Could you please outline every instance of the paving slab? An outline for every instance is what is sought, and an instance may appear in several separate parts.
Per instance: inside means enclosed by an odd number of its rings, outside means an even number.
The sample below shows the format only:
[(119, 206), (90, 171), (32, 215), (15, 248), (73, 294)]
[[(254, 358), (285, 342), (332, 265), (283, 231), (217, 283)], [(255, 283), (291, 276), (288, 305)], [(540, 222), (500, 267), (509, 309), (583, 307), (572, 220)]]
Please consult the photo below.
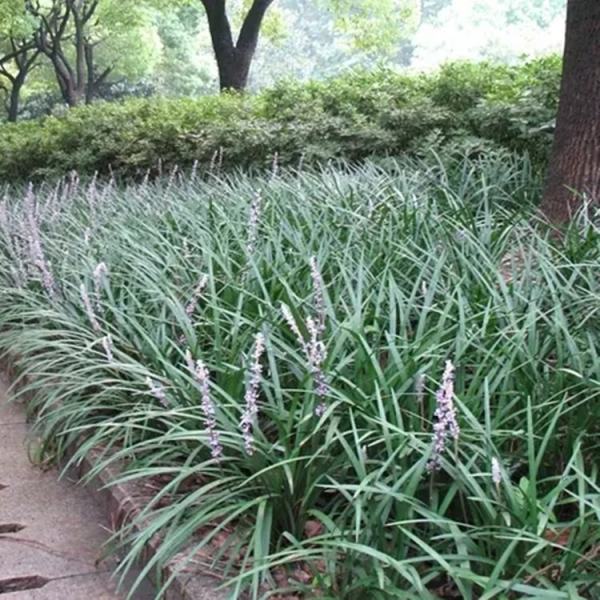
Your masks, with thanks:
[(75, 576), (52, 580), (41, 588), (7, 594), (4, 598), (8, 600), (113, 600), (120, 597), (119, 593), (114, 583), (108, 580), (105, 573), (99, 574), (94, 573), (81, 576)]
[[(28, 450), (29, 430), (27, 425), (19, 423), (5, 423), (0, 426), (0, 447), (2, 450), (0, 477), (0, 483), (6, 484), (9, 482), (3, 481), (10, 474), (14, 474), (13, 483), (21, 483), (25, 481), (33, 481), (38, 482), (47, 479), (42, 470), (33, 468), (28, 455)], [(0, 389), (0, 398), (2, 397)]]
[[(24, 408), (20, 403), (9, 403), (6, 385), (0, 378), (0, 597), (7, 600), (122, 600), (126, 594), (119, 592), (111, 576), (113, 560), (103, 560), (103, 547), (110, 534), (110, 526), (103, 511), (87, 488), (76, 484), (65, 477), (60, 478), (57, 469), (44, 471), (31, 464), (27, 451), (28, 434)], [(32, 580), (26, 583), (33, 588), (16, 591), (2, 591), (3, 586), (12, 590), (16, 581), (35, 577), (44, 578), (36, 582)], [(155, 591), (146, 583), (135, 596), (135, 600), (154, 600)]]
[(17, 401), (9, 403), (5, 401), (7, 390), (7, 386), (0, 376), (0, 397), (3, 400), (0, 400), (0, 427), (16, 424), (24, 424), (26, 421), (25, 411), (22, 403)]

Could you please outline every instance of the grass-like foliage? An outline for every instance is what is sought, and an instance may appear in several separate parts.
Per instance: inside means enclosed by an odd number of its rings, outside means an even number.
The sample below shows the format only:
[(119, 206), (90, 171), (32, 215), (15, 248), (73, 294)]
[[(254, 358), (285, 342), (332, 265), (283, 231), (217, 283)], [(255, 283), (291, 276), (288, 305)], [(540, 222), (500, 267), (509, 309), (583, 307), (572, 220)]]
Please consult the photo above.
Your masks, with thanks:
[(0, 211), (0, 351), (13, 357), (33, 396), (30, 406), (47, 455), (56, 456), (81, 439), (74, 461), (99, 446), (98, 469), (114, 461), (128, 465), (120, 479), (136, 481), (149, 493), (147, 509), (136, 518), (145, 532), (136, 538), (126, 525), (117, 536), (131, 548), (120, 568), (128, 569), (151, 539), (160, 547), (147, 569), (158, 569), (169, 561), (222, 574), (233, 597), (270, 597), (276, 590), (323, 598), (600, 598), (600, 504), (598, 435), (600, 411), (600, 284), (598, 278), (600, 230), (581, 217), (559, 245), (535, 226), (532, 202), (540, 187), (526, 160), (494, 154), (479, 160), (389, 162), (386, 166), (331, 166), (318, 171), (247, 176), (173, 177), (129, 187), (67, 181), (56, 187), (9, 193)]

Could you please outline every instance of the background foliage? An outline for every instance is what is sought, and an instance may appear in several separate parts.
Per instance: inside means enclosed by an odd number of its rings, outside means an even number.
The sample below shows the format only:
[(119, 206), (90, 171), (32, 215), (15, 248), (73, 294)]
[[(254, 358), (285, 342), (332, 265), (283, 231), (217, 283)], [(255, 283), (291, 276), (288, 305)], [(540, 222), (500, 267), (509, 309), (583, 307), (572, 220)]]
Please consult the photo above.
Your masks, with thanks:
[[(374, 2), (370, 0), (321, 0), (314, 2), (299, 0), (277, 0), (268, 15), (251, 75), (251, 88), (256, 90), (290, 77), (302, 80), (329, 77), (356, 67), (385, 66), (389, 68), (408, 67), (431, 69), (448, 60), (489, 59), (512, 62), (523, 57), (559, 51), (562, 43), (565, 0), (539, 0), (534, 3), (450, 0), (390, 0)], [(98, 43), (96, 50), (97, 72), (111, 67), (111, 73), (98, 97), (114, 98), (112, 90), (119, 89), (117, 96), (147, 94), (173, 97), (198, 95), (216, 89), (216, 71), (204, 12), (199, 0), (121, 2), (114, 0), (102, 0), (89, 37)], [(22, 96), (21, 118), (30, 118), (60, 110), (61, 100), (56, 91), (56, 82), (47, 60), (40, 59), (26, 81)], [(35, 23), (23, 13), (21, 0), (0, 0), (0, 54), (9, 48), (8, 34), (28, 35)], [(243, 0), (227, 0), (234, 24), (239, 24), (239, 16), (247, 3)]]

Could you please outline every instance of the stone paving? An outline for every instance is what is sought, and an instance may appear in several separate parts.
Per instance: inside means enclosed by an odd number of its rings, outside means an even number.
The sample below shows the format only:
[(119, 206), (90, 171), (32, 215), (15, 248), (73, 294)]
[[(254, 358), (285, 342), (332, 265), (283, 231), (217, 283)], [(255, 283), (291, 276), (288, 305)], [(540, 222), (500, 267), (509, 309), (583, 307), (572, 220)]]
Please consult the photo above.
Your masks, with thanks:
[[(15, 402), (7, 403), (7, 386), (0, 377), (0, 600), (119, 600), (125, 598), (126, 593), (117, 591), (115, 582), (110, 576), (115, 563), (103, 558), (102, 547), (109, 535), (109, 527), (105, 516), (95, 502), (89, 491), (71, 481), (65, 476), (58, 480), (58, 470), (43, 471), (30, 463), (27, 452), (28, 430), (23, 407)], [(134, 600), (153, 600), (155, 594), (150, 586), (145, 586), (134, 595)]]

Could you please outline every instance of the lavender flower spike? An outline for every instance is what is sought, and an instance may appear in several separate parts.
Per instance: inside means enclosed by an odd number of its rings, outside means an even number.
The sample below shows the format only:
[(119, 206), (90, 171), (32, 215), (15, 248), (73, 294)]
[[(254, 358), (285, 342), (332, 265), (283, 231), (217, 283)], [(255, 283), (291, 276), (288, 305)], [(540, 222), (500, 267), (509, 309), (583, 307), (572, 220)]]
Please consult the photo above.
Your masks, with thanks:
[(433, 440), (433, 453), (426, 467), (430, 472), (439, 470), (441, 467), (441, 458), (445, 450), (449, 435), (457, 442), (460, 434), (460, 429), (457, 422), (455, 409), (453, 400), (454, 394), (454, 367), (451, 361), (447, 360), (441, 386), (436, 395), (436, 401), (437, 405), (434, 416), (435, 418)]
[(112, 338), (110, 334), (109, 334), (102, 338), (102, 343), (108, 362), (110, 363), (114, 362), (113, 349), (113, 343)]
[(245, 409), (243, 413), (240, 425), (243, 433), (245, 451), (250, 457), (254, 452), (254, 440), (252, 430), (258, 410), (258, 396), (262, 370), (262, 366), (260, 360), (265, 347), (265, 340), (262, 333), (257, 333), (255, 340), (253, 358), (253, 362), (250, 371), (250, 376), (247, 385), (245, 395)]
[(491, 474), (493, 483), (498, 487), (499, 487), (502, 481), (502, 473), (500, 464), (499, 460), (494, 456), (491, 461)]
[(101, 327), (97, 319), (89, 296), (85, 284), (81, 283), (80, 292), (87, 316), (93, 330), (97, 332), (101, 330)]
[(42, 285), (52, 300), (56, 298), (56, 284), (51, 269), (50, 263), (47, 261), (42, 248), (41, 238), (36, 211), (35, 200), (33, 193), (33, 188), (30, 183), (25, 198), (26, 224), (26, 231), (27, 240), (29, 245), (30, 259), (31, 264), (39, 270), (42, 280)]
[(248, 221), (248, 232), (247, 251), (249, 255), (253, 254), (255, 249), (258, 236), (258, 230), (260, 222), (262, 203), (262, 196), (257, 192), (254, 196), (250, 209)]
[(288, 306), (282, 303), (281, 310), (284, 318), (291, 330), (296, 336), (306, 355), (307, 351), (306, 343), (302, 334), (299, 329), (295, 319), (292, 314)]
[(163, 407), (167, 407), (168, 403), (164, 387), (151, 379), (150, 377), (146, 377), (146, 382), (151, 394), (158, 400)]
[(100, 262), (95, 268), (93, 272), (94, 286), (96, 305), (99, 312), (103, 311), (102, 310), (101, 303), (101, 289), (103, 278), (107, 275), (108, 271), (106, 264), (104, 262)]
[(306, 321), (306, 325), (309, 335), (309, 341), (307, 342), (300, 331), (294, 318), (288, 306), (282, 304), (282, 313), (291, 330), (295, 334), (298, 339), (308, 363), (309, 371), (313, 377), (315, 394), (319, 398), (319, 402), (315, 410), (315, 414), (319, 417), (323, 415), (326, 409), (324, 399), (327, 395), (328, 389), (325, 376), (322, 370), (322, 365), (326, 358), (326, 351), (325, 346), (320, 338), (321, 332), (321, 327), (312, 317), (308, 317)]
[(309, 351), (309, 359), (315, 383), (315, 392), (320, 401), (315, 409), (315, 413), (319, 418), (323, 415), (326, 409), (325, 399), (328, 389), (326, 378), (323, 372), (322, 367), (327, 355), (326, 349), (321, 337), (325, 329), (325, 318), (324, 286), (322, 277), (318, 267), (316, 257), (312, 256), (310, 260), (312, 284), (313, 288), (313, 305), (316, 316), (316, 321), (309, 317), (307, 320), (307, 328), (310, 334)]
[(327, 396), (328, 388), (322, 367), (327, 355), (325, 345), (320, 339), (321, 327), (309, 316), (306, 322), (310, 337), (309, 343), (307, 345), (307, 356), (311, 371), (315, 384), (315, 393), (319, 401), (315, 410), (316, 417), (321, 417), (324, 413), (326, 409), (325, 398)]
[(198, 301), (201, 296), (208, 281), (208, 278), (204, 273), (200, 278), (193, 292), (192, 296), (189, 301), (185, 308), (186, 315), (191, 318), (196, 310), (198, 303)]
[(313, 306), (316, 317), (307, 317), (306, 326), (309, 336), (308, 342), (304, 339), (290, 310), (286, 305), (282, 305), (282, 313), (290, 328), (298, 339), (305, 354), (314, 383), (314, 391), (319, 401), (315, 411), (316, 416), (321, 417), (326, 409), (325, 398), (328, 392), (328, 385), (322, 367), (327, 355), (325, 345), (321, 338), (325, 328), (325, 320), (324, 287), (322, 277), (316, 259), (313, 255), (310, 260), (311, 275), (313, 290)]
[(212, 457), (218, 460), (222, 457), (223, 451), (219, 438), (219, 433), (217, 430), (216, 413), (215, 406), (210, 395), (209, 382), (210, 382), (208, 370), (202, 360), (196, 361), (195, 377), (200, 386), (202, 399), (201, 407), (205, 418), (205, 422), (210, 444)]

